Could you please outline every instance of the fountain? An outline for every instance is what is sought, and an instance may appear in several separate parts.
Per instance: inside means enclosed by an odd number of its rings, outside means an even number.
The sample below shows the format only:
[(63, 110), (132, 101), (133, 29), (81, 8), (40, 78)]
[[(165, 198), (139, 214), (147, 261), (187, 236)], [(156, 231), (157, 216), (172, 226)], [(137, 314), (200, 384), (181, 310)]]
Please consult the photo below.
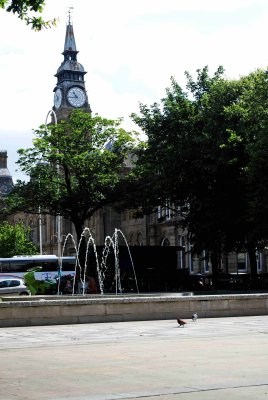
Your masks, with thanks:
[[(74, 324), (98, 322), (136, 321), (141, 320), (174, 319), (180, 318), (187, 319), (192, 317), (193, 312), (197, 312), (200, 318), (205, 317), (214, 317), (252, 315), (264, 315), (268, 313), (268, 293), (217, 295), (192, 295), (192, 293), (167, 292), (163, 293), (139, 293), (138, 284), (134, 265), (131, 253), (125, 237), (121, 230), (115, 229), (114, 235), (106, 237), (101, 257), (99, 257), (93, 236), (89, 229), (85, 228), (77, 246), (73, 237), (70, 233), (65, 239), (61, 255), (63, 258), (65, 252), (68, 238), (72, 240), (76, 255), (75, 276), (78, 275), (81, 295), (75, 295), (75, 277), (73, 284), (71, 296), (60, 296), (60, 282), (58, 286), (58, 296), (36, 296), (0, 298), (0, 327), (15, 326), (25, 326), (59, 324)], [(132, 267), (132, 272), (136, 287), (136, 293), (127, 294), (123, 293), (121, 274), (121, 269), (119, 263), (120, 258), (118, 241), (120, 236), (125, 242)], [(99, 282), (100, 294), (94, 295), (86, 295), (85, 291), (87, 271), (89, 267), (89, 255), (92, 248), (95, 260), (97, 275)], [(114, 259), (113, 274), (113, 279), (115, 283), (115, 295), (105, 295), (105, 281), (108, 270), (107, 258), (112, 254)], [(83, 239), (85, 239), (86, 249), (84, 266), (79, 265), (79, 253)], [(59, 278), (62, 271), (60, 262)]]
[[(127, 239), (121, 230), (116, 228), (112, 236), (106, 236), (104, 243), (104, 248), (102, 252), (102, 256), (100, 261), (97, 251), (95, 241), (89, 228), (85, 227), (83, 231), (77, 247), (73, 235), (69, 233), (66, 237), (63, 246), (61, 257), (64, 257), (67, 242), (70, 238), (72, 240), (75, 250), (75, 254), (76, 260), (72, 294), (74, 295), (77, 272), (78, 269), (79, 280), (78, 287), (81, 289), (82, 295), (85, 295), (86, 279), (88, 267), (88, 257), (90, 250), (90, 245), (93, 249), (93, 252), (97, 269), (97, 275), (101, 294), (104, 295), (104, 283), (108, 267), (107, 262), (108, 255), (113, 251), (114, 257), (114, 271), (115, 291), (116, 295), (122, 294), (121, 275), (120, 275), (118, 235), (123, 239), (128, 251), (129, 258), (131, 262), (134, 279), (137, 293), (139, 294), (138, 284), (134, 265)], [(79, 256), (80, 249), (83, 238), (85, 239), (86, 243), (85, 261), (84, 268), (80, 265)], [(61, 265), (61, 260), (59, 260), (60, 268), (58, 287), (58, 296), (60, 293)]]

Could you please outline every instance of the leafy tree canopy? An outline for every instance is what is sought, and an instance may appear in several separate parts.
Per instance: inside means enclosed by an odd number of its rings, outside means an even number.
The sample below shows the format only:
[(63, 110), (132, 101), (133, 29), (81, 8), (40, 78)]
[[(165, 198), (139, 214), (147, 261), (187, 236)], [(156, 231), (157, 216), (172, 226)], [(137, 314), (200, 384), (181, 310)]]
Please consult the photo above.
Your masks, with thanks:
[(144, 212), (150, 212), (154, 206), (173, 205), (173, 212), (177, 219), (177, 223), (187, 230), (197, 252), (206, 249), (216, 254), (244, 249), (254, 249), (263, 246), (268, 237), (268, 211), (264, 199), (268, 196), (267, 173), (268, 163), (267, 153), (268, 121), (268, 76), (267, 71), (259, 70), (237, 80), (226, 79), (221, 66), (211, 78), (206, 67), (197, 71), (197, 78), (193, 79), (187, 72), (187, 90), (183, 91), (175, 80), (171, 78), (171, 87), (167, 89), (165, 98), (149, 107), (144, 105), (140, 105), (140, 114), (133, 114), (132, 118), (148, 137), (147, 147), (141, 150), (136, 167), (137, 177), (136, 181), (137, 195), (131, 197)]
[(7, 222), (5, 222), (0, 225), (0, 257), (12, 257), (16, 255), (28, 255), (39, 254), (37, 249), (32, 242), (29, 237), (30, 233), (30, 229), (25, 227), (24, 225), (20, 223), (15, 225), (11, 225)]
[(13, 14), (17, 15), (19, 19), (23, 20), (26, 24), (31, 26), (33, 30), (39, 31), (43, 28), (47, 28), (52, 26), (56, 24), (56, 19), (45, 21), (42, 17), (42, 13), (44, 9), (45, 4), (45, 0), (0, 0), (0, 8), (4, 9), (8, 12), (12, 12)]
[(67, 119), (61, 121), (55, 125), (41, 126), (35, 133), (36, 137), (33, 142), (34, 146), (28, 149), (20, 149), (18, 163), (22, 171), (31, 177), (29, 182), (18, 182), (7, 199), (9, 211), (26, 211), (30, 213), (38, 213), (41, 206), (41, 213), (53, 215), (60, 214), (74, 223), (78, 237), (81, 235), (84, 222), (105, 205), (112, 205), (124, 198), (126, 182), (131, 178), (131, 172), (128, 163), (139, 143), (135, 133), (129, 133), (120, 127), (121, 120), (110, 120), (78, 110), (74, 110)]

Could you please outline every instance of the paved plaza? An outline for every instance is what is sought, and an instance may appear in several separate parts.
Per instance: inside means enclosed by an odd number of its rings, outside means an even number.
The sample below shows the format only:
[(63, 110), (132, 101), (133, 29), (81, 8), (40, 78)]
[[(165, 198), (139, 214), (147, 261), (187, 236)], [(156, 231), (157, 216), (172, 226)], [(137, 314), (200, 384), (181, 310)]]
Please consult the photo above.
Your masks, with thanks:
[(195, 322), (188, 318), (185, 327), (178, 327), (176, 320), (146, 321), (31, 327), (0, 328), (0, 400), (109, 400), (128, 399), (151, 400), (190, 400), (253, 399), (268, 399), (268, 316), (199, 319)]

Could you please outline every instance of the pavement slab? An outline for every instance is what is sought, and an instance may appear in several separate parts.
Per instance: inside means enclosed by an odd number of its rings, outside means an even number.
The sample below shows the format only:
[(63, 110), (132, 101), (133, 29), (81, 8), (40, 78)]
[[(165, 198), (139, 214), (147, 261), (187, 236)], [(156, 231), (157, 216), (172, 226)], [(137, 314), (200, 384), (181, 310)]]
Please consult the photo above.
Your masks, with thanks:
[(264, 316), (221, 318), (199, 318), (195, 323), (189, 318), (185, 327), (180, 327), (175, 320), (143, 321), (46, 326), (0, 328), (0, 400), (112, 400), (125, 399), (184, 400), (237, 399), (268, 399), (268, 315)]

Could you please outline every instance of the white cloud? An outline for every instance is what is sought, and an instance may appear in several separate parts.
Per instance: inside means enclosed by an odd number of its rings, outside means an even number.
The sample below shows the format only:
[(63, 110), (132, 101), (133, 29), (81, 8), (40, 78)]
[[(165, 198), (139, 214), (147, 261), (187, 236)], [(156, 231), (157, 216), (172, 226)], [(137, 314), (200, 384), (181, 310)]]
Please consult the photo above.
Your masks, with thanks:
[[(73, 0), (73, 22), (77, 47), (79, 51), (78, 58), (88, 72), (86, 79), (87, 90), (93, 112), (109, 118), (124, 117), (126, 129), (133, 129), (134, 125), (129, 119), (130, 112), (138, 112), (140, 102), (149, 105), (160, 100), (165, 94), (165, 90), (170, 84), (170, 77), (174, 76), (180, 85), (185, 85), (185, 71), (195, 74), (196, 69), (208, 66), (212, 74), (220, 64), (224, 66), (228, 77), (235, 78), (268, 65), (267, 41), (268, 33), (268, 0), (227, 0), (223, 2), (212, 0), (168, 0), (164, 2), (159, 0), (98, 0), (98, 2), (89, 2), (85, 0)], [(14, 16), (0, 10), (0, 62), (1, 92), (5, 94), (0, 97), (1, 118), (0, 123), (0, 148), (8, 149), (9, 159), (9, 168), (15, 178), (15, 149), (31, 146), (32, 130), (45, 122), (45, 118), (53, 103), (53, 89), (56, 83), (54, 75), (62, 60), (68, 5), (65, 0), (46, 0), (45, 18), (60, 17), (57, 27), (37, 33), (28, 28)]]

